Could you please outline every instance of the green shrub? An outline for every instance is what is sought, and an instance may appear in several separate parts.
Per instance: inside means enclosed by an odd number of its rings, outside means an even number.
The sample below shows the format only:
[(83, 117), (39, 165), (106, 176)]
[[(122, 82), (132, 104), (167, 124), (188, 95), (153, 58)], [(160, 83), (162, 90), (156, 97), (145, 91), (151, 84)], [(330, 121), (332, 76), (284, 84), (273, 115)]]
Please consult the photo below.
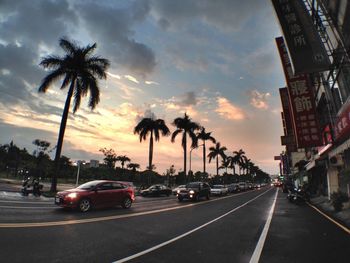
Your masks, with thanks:
[(343, 203), (348, 201), (349, 199), (349, 198), (346, 193), (340, 192), (333, 192), (331, 195), (331, 201), (334, 208), (337, 212), (341, 211), (343, 207)]

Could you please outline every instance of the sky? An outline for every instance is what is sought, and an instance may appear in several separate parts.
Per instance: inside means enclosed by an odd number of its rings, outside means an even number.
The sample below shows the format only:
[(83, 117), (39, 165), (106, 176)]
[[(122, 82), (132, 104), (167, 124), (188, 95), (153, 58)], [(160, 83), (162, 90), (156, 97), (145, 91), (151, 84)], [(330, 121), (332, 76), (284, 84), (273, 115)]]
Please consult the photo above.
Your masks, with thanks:
[[(68, 89), (60, 90), (60, 81), (53, 84), (46, 93), (37, 93), (42, 80), (48, 73), (38, 64), (45, 56), (54, 55), (64, 56), (64, 52), (59, 46), (59, 39), (65, 37), (81, 46), (97, 43), (95, 54), (111, 61), (106, 80), (98, 81), (102, 100), (92, 112), (88, 107), (88, 97), (83, 98), (79, 110), (74, 114), (70, 112), (64, 139), (62, 154), (74, 160), (104, 160), (100, 148), (114, 149), (117, 155), (126, 155), (144, 170), (148, 164), (148, 153), (149, 141), (139, 141), (139, 137), (133, 133), (134, 128), (143, 117), (156, 117), (164, 120), (172, 133), (176, 128), (171, 124), (175, 118), (184, 116), (185, 111), (192, 120), (198, 123), (227, 149), (226, 154), (231, 156), (233, 151), (243, 149), (248, 157), (266, 173), (278, 174), (278, 164), (273, 157), (281, 153), (280, 137), (283, 133), (281, 117), (281, 106), (278, 89), (286, 85), (274, 39), (281, 34), (270, 0), (139, 0), (135, 1), (117, 0), (74, 0), (31, 0), (0, 0), (0, 145), (13, 141), (19, 147), (32, 152), (35, 148), (32, 142), (36, 139), (44, 140), (56, 145), (63, 108)], [(154, 145), (153, 163), (160, 175), (173, 164), (178, 172), (183, 170), (183, 153), (180, 136), (171, 144), (170, 137), (161, 137)], [(192, 171), (202, 170), (202, 151), (198, 148), (191, 152)], [(209, 173), (215, 174), (215, 161), (206, 166)], [(214, 146), (207, 142), (207, 148)]]

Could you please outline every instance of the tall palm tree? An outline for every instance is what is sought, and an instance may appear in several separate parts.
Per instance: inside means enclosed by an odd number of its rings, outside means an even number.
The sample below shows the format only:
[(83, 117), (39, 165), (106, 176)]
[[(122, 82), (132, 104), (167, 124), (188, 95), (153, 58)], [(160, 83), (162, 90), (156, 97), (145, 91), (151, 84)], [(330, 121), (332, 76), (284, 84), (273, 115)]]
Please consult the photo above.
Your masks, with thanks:
[(227, 150), (228, 149), (224, 146), (221, 147), (221, 146), (220, 142), (217, 142), (215, 146), (216, 147), (210, 147), (209, 149), (210, 151), (208, 155), (209, 159), (209, 163), (210, 163), (212, 159), (216, 158), (216, 165), (217, 177), (219, 174), (219, 157), (220, 155), (222, 159), (225, 159), (226, 157), (225, 153), (223, 152)]
[(121, 163), (122, 169), (124, 169), (124, 166), (126, 162), (130, 162), (131, 161), (130, 158), (125, 155), (119, 155), (121, 156), (117, 156), (116, 161), (122, 162)]
[(239, 169), (239, 176), (241, 173), (241, 168), (244, 163), (245, 152), (241, 149), (238, 151), (234, 151), (233, 154), (234, 154), (232, 158), (233, 165), (237, 164)]
[(164, 120), (160, 119), (155, 120), (151, 118), (143, 118), (137, 125), (134, 129), (134, 134), (139, 134), (140, 143), (142, 140), (146, 140), (148, 134), (150, 133), (149, 154), (149, 162), (148, 169), (151, 169), (153, 166), (152, 162), (153, 158), (153, 136), (156, 141), (159, 141), (160, 137), (160, 134), (164, 136), (166, 136), (170, 135), (170, 133), (169, 129), (166, 125)]
[(203, 173), (206, 173), (206, 148), (205, 141), (210, 141), (214, 143), (216, 143), (216, 142), (215, 138), (211, 136), (211, 132), (206, 132), (204, 127), (202, 127), (200, 132), (198, 133), (197, 134), (197, 139), (198, 139), (202, 140), (203, 144)]
[(197, 138), (195, 132), (200, 129), (200, 125), (194, 122), (192, 122), (188, 115), (185, 113), (183, 118), (179, 117), (174, 120), (173, 125), (176, 126), (176, 130), (173, 133), (171, 137), (171, 142), (175, 143), (175, 139), (177, 135), (182, 133), (182, 145), (184, 152), (184, 171), (185, 179), (187, 179), (187, 166), (186, 168), (187, 160), (187, 134), (188, 134), (191, 140), (191, 148), (193, 148), (197, 147)]
[(59, 171), (59, 163), (63, 142), (66, 125), (72, 97), (73, 97), (73, 114), (78, 110), (81, 101), (81, 97), (86, 96), (89, 91), (90, 95), (88, 106), (93, 110), (100, 101), (100, 94), (97, 79), (106, 79), (106, 71), (109, 66), (109, 60), (95, 56), (91, 56), (96, 47), (96, 43), (84, 47), (80, 47), (66, 39), (62, 38), (59, 42), (60, 47), (67, 53), (63, 57), (53, 56), (44, 57), (40, 64), (43, 68), (51, 70), (47, 76), (43, 79), (38, 91), (45, 93), (52, 84), (59, 79), (63, 79), (61, 86), (61, 90), (69, 86), (66, 100), (62, 116), (57, 144), (56, 152), (54, 161), (56, 170), (53, 176), (50, 190), (56, 193), (57, 175)]

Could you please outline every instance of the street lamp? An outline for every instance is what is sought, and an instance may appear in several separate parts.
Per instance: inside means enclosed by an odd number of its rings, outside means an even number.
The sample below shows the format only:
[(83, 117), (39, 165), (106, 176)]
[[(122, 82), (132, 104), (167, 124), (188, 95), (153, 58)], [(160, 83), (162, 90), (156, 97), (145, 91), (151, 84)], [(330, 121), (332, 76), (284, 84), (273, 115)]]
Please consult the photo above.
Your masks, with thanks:
[(189, 170), (192, 171), (191, 168), (191, 158), (192, 150), (193, 150), (199, 147), (200, 146), (204, 146), (204, 144), (200, 144), (202, 145), (198, 145), (197, 147), (191, 148), (190, 153), (190, 159), (189, 166)]
[(79, 160), (77, 162), (78, 170), (77, 171), (76, 182), (76, 186), (78, 186), (79, 181), (80, 167), (80, 166), (82, 162), (83, 161)]

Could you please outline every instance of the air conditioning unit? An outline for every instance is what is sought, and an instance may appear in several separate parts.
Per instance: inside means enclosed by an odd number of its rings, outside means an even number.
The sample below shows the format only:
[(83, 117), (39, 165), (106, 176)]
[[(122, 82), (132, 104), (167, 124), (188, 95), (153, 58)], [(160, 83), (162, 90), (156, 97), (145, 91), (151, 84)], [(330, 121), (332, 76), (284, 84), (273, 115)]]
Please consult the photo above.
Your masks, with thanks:
[(338, 154), (334, 156), (329, 158), (329, 162), (331, 166), (343, 166), (344, 164), (343, 160), (342, 155)]

